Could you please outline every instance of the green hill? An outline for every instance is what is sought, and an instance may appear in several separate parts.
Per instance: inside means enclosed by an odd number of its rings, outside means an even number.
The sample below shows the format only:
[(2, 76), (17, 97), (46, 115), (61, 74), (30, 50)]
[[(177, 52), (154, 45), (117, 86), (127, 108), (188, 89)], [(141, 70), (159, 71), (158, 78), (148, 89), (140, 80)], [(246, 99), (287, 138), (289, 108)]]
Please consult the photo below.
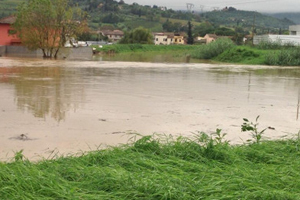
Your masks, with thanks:
[[(210, 25), (210, 34), (215, 29), (222, 27), (227, 27), (234, 30), (238, 27), (248, 33), (252, 31), (254, 27), (256, 31), (261, 33), (270, 32), (276, 33), (281, 29), (287, 29), (289, 25), (296, 24), (288, 18), (281, 19), (266, 15), (257, 12), (237, 10), (231, 7), (228, 9), (221, 11), (215, 11), (203, 13), (194, 13), (182, 11), (177, 11), (170, 9), (165, 9), (158, 6), (144, 6), (134, 3), (130, 5), (125, 3), (123, 0), (118, 1), (112, 0), (73, 0), (72, 3), (79, 6), (89, 14), (89, 25), (92, 30), (97, 30), (101, 27), (106, 26), (106, 27), (110, 26), (112, 29), (117, 28), (126, 31), (142, 26), (153, 31), (174, 31), (178, 32), (182, 31), (186, 32), (187, 28), (187, 22), (191, 21), (195, 29), (203, 23)], [(4, 17), (15, 12), (18, 4), (27, 0), (0, 0), (0, 17)]]
[(275, 17), (279, 19), (287, 19), (291, 20), (297, 24), (300, 24), (300, 12), (286, 12), (284, 13), (277, 13), (269, 14), (270, 16)]

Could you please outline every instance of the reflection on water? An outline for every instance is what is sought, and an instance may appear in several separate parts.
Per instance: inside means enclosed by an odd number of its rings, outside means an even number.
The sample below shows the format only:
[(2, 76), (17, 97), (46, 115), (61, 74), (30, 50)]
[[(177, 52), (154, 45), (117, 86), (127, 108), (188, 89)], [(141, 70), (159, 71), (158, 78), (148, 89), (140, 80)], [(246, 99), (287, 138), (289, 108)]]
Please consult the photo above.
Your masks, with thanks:
[(84, 97), (84, 89), (83, 85), (75, 83), (81, 78), (81, 74), (68, 71), (59, 67), (21, 67), (0, 68), (0, 77), (1, 75), (0, 83), (6, 83), (14, 85), (15, 89), (15, 101), (19, 110), (22, 111), (30, 111), (35, 117), (42, 118), (46, 118), (48, 115), (58, 121), (65, 119), (66, 113), (70, 110), (77, 110), (79, 102), (83, 101)]
[[(0, 159), (13, 150), (24, 149), (26, 154), (31, 156), (44, 153), (54, 149), (59, 149), (63, 151), (72, 151), (93, 149), (103, 143), (114, 144), (126, 142), (127, 138), (121, 136), (128, 131), (134, 131), (144, 134), (160, 133), (188, 135), (196, 131), (204, 131), (209, 133), (219, 128), (228, 134), (229, 140), (238, 143), (248, 135), (241, 135), (240, 128), (243, 118), (255, 119), (257, 115), (261, 115), (261, 128), (270, 126), (276, 129), (267, 133), (270, 138), (298, 132), (299, 126), (299, 114), (300, 74), (298, 68), (291, 68), (244, 66), (181, 63), (177, 64), (157, 63), (86, 61), (52, 61), (0, 58), (0, 87), (2, 96), (0, 100)], [(12, 140), (9, 138), (19, 138), (21, 134), (34, 139), (24, 141)]]

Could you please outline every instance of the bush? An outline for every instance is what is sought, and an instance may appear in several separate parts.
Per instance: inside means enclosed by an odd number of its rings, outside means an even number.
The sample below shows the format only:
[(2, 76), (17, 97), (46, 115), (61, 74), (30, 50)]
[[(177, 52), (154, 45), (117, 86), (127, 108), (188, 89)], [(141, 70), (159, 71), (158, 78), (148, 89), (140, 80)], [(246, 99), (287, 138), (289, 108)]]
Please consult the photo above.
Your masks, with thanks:
[(271, 65), (290, 66), (299, 66), (300, 64), (300, 47), (296, 47), (292, 49), (291, 48), (287, 49), (283, 49), (275, 53), (274, 52), (267, 54), (265, 60), (265, 64)]
[(194, 58), (203, 59), (210, 59), (215, 57), (219, 55), (225, 51), (235, 46), (233, 42), (229, 39), (219, 39), (214, 42), (212, 42), (206, 45), (199, 46), (199, 48), (194, 51), (191, 56)]
[(264, 41), (260, 42), (257, 46), (258, 49), (268, 50), (285, 49), (290, 48), (295, 46), (296, 45), (292, 42), (288, 42), (283, 44), (281, 40), (278, 40), (274, 42), (268, 41)]
[(243, 47), (237, 47), (235, 48), (229, 49), (225, 51), (216, 58), (216, 60), (224, 62), (240, 62), (248, 60), (252, 60), (258, 58), (260, 55), (256, 52), (251, 49), (250, 49)]

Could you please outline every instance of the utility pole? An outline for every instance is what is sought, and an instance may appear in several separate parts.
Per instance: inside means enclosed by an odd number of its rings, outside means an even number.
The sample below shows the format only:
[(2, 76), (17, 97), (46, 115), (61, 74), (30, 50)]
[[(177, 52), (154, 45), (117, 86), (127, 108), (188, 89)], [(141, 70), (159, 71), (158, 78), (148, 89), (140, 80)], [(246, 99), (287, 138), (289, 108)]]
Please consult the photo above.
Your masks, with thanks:
[(254, 45), (254, 35), (255, 27), (256, 13), (254, 12), (253, 20), (252, 29), (252, 45)]
[(190, 3), (186, 3), (187, 9), (190, 13), (191, 12), (193, 7), (194, 7), (194, 4)]
[(200, 5), (201, 12), (202, 14), (205, 6), (204, 5)]

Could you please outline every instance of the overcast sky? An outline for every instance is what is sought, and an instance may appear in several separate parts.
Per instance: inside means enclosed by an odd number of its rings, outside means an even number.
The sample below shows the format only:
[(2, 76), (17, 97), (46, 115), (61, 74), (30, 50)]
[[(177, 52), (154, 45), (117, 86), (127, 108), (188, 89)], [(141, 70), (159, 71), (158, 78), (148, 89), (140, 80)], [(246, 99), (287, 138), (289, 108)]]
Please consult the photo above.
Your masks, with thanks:
[(194, 10), (201, 10), (201, 5), (204, 11), (211, 11), (214, 7), (218, 7), (219, 9), (223, 8), (227, 6), (231, 6), (236, 8), (239, 10), (243, 10), (263, 12), (300, 12), (300, 0), (187, 0), (183, 1), (175, 0), (150, 0), (152, 1), (146, 0), (123, 0), (128, 4), (137, 3), (141, 5), (150, 5), (165, 6), (169, 9), (180, 10), (187, 8), (186, 3), (190, 3), (194, 4)]

